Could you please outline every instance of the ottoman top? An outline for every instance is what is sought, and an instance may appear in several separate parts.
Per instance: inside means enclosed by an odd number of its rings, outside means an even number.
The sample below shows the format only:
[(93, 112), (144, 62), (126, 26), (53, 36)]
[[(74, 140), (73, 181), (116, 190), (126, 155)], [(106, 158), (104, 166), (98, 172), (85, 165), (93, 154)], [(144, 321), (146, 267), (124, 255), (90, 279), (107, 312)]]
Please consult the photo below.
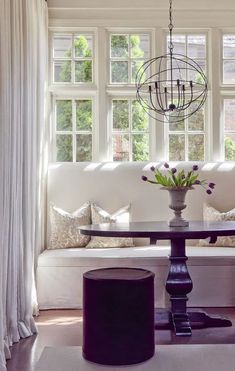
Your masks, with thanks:
[(85, 273), (84, 274), (84, 278), (95, 280), (143, 280), (152, 277), (154, 277), (154, 273), (148, 270), (143, 269), (139, 268), (117, 268), (113, 267), (115, 268), (105, 268), (92, 270)]

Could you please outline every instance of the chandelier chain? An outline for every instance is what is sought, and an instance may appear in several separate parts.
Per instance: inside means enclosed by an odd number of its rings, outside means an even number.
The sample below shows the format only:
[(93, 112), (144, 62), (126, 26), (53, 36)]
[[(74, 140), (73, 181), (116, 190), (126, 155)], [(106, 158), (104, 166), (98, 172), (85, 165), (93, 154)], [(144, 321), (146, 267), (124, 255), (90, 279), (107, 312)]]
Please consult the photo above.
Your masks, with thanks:
[(174, 27), (172, 21), (172, 0), (169, 0), (169, 21), (170, 21), (168, 26), (169, 30), (170, 37), (169, 40), (169, 49), (171, 55), (173, 52), (174, 44), (173, 46), (172, 36), (172, 32)]

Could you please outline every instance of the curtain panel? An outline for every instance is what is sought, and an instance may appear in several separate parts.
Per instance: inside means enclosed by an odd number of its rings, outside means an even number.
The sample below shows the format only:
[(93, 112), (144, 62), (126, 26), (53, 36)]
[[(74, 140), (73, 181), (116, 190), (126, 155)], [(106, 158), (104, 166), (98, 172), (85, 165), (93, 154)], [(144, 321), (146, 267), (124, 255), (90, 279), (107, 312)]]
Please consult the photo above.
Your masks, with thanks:
[(37, 254), (43, 244), (43, 218), (46, 158), (46, 112), (45, 103), (46, 99), (47, 63), (47, 6), (45, 0), (0, 0), (0, 371), (6, 370), (6, 358), (10, 357), (10, 346), (14, 343), (37, 332), (33, 317), (33, 310), (34, 276)]

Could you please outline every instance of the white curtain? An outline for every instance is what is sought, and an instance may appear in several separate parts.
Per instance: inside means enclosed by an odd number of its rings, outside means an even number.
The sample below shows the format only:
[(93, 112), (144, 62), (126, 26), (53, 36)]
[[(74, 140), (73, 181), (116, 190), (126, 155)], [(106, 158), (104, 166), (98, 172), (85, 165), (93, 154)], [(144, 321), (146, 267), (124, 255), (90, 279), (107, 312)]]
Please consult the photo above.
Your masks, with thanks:
[(45, 0), (0, 0), (0, 371), (6, 370), (6, 364), (5, 359), (10, 357), (10, 346), (21, 338), (27, 337), (37, 332), (33, 318), (33, 310), (34, 272), (37, 253), (43, 244), (43, 216), (46, 154), (44, 150), (46, 133), (45, 114), (46, 75), (47, 71), (47, 6)]

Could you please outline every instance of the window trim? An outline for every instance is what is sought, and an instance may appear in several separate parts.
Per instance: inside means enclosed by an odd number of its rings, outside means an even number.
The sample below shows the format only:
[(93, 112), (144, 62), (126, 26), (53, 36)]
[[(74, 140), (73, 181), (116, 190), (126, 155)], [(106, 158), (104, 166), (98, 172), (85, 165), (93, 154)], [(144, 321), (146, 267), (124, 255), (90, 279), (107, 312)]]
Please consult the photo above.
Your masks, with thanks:
[[(50, 87), (57, 88), (65, 89), (73, 87), (76, 89), (94, 89), (97, 85), (97, 78), (98, 74), (96, 65), (97, 55), (97, 29), (91, 28), (74, 28), (70, 29), (64, 28), (54, 29), (50, 29), (49, 36), (49, 71), (48, 75), (50, 83)], [(73, 63), (76, 59), (73, 54), (71, 61), (71, 78), (72, 82), (54, 82), (54, 62), (56, 59), (53, 55), (53, 38), (55, 33), (63, 35), (72, 35), (72, 44), (73, 46), (74, 35), (79, 34), (87, 34), (92, 35), (93, 39), (93, 48), (92, 50), (93, 54), (91, 58), (92, 62), (92, 82), (75, 82), (74, 79), (75, 75), (74, 68), (74, 63)]]
[[(70, 96), (72, 95), (62, 95), (58, 96), (54, 95), (53, 97), (53, 101), (52, 105), (53, 109), (52, 120), (52, 128), (53, 132), (52, 139), (52, 147), (53, 149), (52, 154), (52, 158), (53, 162), (60, 162), (56, 160), (56, 138), (57, 134), (72, 134), (72, 154), (73, 160), (68, 162), (76, 163), (76, 135), (80, 133), (85, 134), (92, 134), (92, 151), (91, 155), (92, 159), (92, 163), (95, 159), (95, 154), (94, 135), (95, 129), (94, 125), (96, 105), (96, 100), (94, 96), (82, 95)], [(75, 101), (78, 100), (91, 100), (92, 104), (92, 127), (91, 131), (86, 131), (76, 130), (76, 116)], [(61, 100), (72, 100), (72, 131), (56, 131), (56, 102)]]
[(138, 134), (147, 134), (148, 136), (149, 148), (149, 156), (150, 154), (150, 121), (148, 116), (148, 129), (145, 131), (133, 131), (132, 128), (132, 119), (131, 102), (136, 100), (136, 97), (132, 95), (124, 95), (118, 96), (114, 95), (110, 95), (109, 102), (109, 113), (110, 111), (109, 118), (109, 130), (110, 142), (109, 157), (109, 161), (111, 161), (115, 162), (113, 159), (113, 148), (112, 143), (113, 135), (118, 134), (118, 130), (114, 132), (112, 125), (113, 121), (112, 106), (112, 101), (115, 100), (126, 100), (128, 101), (129, 111), (129, 129), (125, 131), (120, 131), (120, 133), (125, 135), (126, 133), (129, 137), (129, 158), (130, 158), (129, 162), (133, 162), (133, 154), (132, 149), (133, 139), (133, 135)]
[[(150, 52), (153, 57), (166, 53), (166, 37), (168, 30), (159, 24), (157, 27), (107, 27), (103, 21), (96, 27), (63, 27), (50, 27), (49, 40), (50, 49), (49, 56), (49, 62), (50, 68), (53, 61), (51, 57), (52, 49), (52, 33), (57, 32), (62, 34), (67, 33), (94, 33), (94, 58), (95, 62), (93, 65), (94, 81), (92, 85), (85, 84), (72, 86), (69, 84), (60, 83), (57, 85), (50, 83), (49, 90), (51, 96), (52, 108), (56, 97), (73, 99), (82, 97), (87, 98), (91, 96), (94, 100), (93, 114), (95, 114), (93, 129), (93, 161), (104, 161), (111, 160), (110, 152), (110, 135), (109, 131), (110, 119), (110, 97), (115, 96), (121, 97), (123, 95), (134, 98), (136, 93), (134, 84), (122, 85), (114, 86), (109, 84), (109, 68), (108, 50), (109, 46), (109, 34), (112, 33), (150, 34)], [(195, 27), (191, 28), (174, 28), (174, 34), (207, 34), (207, 75), (209, 82), (209, 88), (207, 102), (205, 109), (205, 120), (206, 124), (205, 141), (205, 161), (222, 161), (224, 151), (221, 147), (221, 142), (223, 138), (223, 99), (229, 97), (235, 97), (235, 84), (231, 85), (222, 84), (223, 52), (223, 34), (235, 34), (235, 27), (229, 28), (216, 27), (204, 28)], [(167, 137), (167, 126), (157, 122), (150, 118), (149, 134), (150, 136), (149, 161), (164, 161), (168, 158), (165, 144)], [(52, 121), (51, 127), (54, 128), (53, 123), (54, 112), (51, 113)], [(49, 77), (51, 82), (52, 67), (49, 70)], [(131, 25), (136, 25), (137, 21), (132, 21)], [(103, 48), (105, 41), (108, 48)], [(55, 158), (55, 150), (51, 157)], [(213, 63), (216, 59), (219, 63)]]

